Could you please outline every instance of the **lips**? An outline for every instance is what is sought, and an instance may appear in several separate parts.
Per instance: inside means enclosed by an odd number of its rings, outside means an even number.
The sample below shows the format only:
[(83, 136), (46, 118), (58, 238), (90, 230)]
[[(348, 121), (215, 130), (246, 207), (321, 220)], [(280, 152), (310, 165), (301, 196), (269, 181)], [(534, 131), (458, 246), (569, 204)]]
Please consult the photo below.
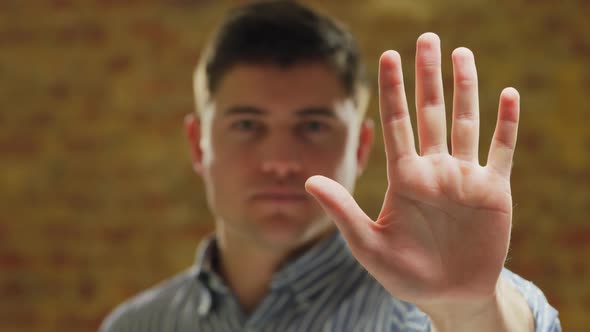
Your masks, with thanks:
[(257, 201), (266, 201), (287, 202), (291, 202), (304, 201), (308, 199), (308, 193), (299, 191), (275, 190), (269, 190), (267, 191), (263, 191), (257, 192), (251, 196), (252, 200)]

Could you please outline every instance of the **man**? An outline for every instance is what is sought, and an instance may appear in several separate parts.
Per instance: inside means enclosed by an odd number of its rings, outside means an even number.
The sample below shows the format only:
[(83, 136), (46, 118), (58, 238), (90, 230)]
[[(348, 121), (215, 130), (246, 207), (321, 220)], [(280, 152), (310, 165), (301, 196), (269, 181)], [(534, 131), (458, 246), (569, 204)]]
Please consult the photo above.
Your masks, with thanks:
[(378, 220), (370, 220), (349, 194), (366, 164), (373, 137), (372, 122), (363, 119), (369, 93), (353, 37), (332, 20), (288, 0), (251, 4), (231, 12), (215, 36), (196, 71), (195, 86), (198, 114), (186, 117), (186, 129), (191, 146), (194, 169), (204, 180), (209, 205), (215, 217), (216, 233), (201, 245), (194, 268), (124, 303), (106, 319), (101, 331), (561, 331), (557, 314), (536, 287), (503, 268), (509, 243), (512, 209), (509, 178), (516, 137), (519, 112), (519, 94), (510, 87), (500, 95), (498, 119), (486, 166), (478, 165), (479, 124), (476, 70), (472, 53), (463, 47), (453, 51), (454, 91), (451, 153), (447, 146), (440, 57), (440, 40), (430, 32), (417, 39), (416, 88), (419, 153), (415, 146), (404, 90), (400, 57), (394, 50), (383, 53), (379, 66), (379, 102), (386, 150), (388, 187)]

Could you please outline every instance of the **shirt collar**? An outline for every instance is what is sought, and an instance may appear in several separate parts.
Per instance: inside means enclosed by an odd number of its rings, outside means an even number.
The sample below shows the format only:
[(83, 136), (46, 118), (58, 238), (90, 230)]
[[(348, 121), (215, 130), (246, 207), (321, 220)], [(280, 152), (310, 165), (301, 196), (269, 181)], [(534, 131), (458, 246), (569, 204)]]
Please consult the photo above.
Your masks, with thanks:
[(214, 263), (217, 258), (217, 241), (215, 235), (213, 234), (207, 237), (202, 241), (197, 250), (195, 265), (196, 273), (197, 278), (209, 289), (222, 293), (226, 293), (228, 290), (221, 278), (214, 268)]
[[(306, 306), (310, 298), (314, 296), (316, 292), (321, 290), (310, 291), (313, 285), (317, 280), (325, 278), (332, 278), (336, 280), (359, 266), (350, 251), (340, 232), (336, 231), (313, 246), (302, 254), (286, 262), (284, 266), (273, 276), (270, 287), (270, 291), (280, 291), (284, 290), (291, 291), (300, 305)], [(217, 241), (214, 235), (210, 235), (202, 241), (197, 250), (195, 265), (196, 277), (204, 287), (201, 299), (199, 313), (204, 314), (208, 313), (212, 305), (212, 291), (226, 296), (230, 292), (220, 276), (214, 269), (214, 263), (217, 253)]]
[(286, 287), (291, 287), (298, 291), (310, 286), (309, 283), (313, 278), (321, 278), (333, 274), (338, 274), (350, 268), (350, 263), (355, 261), (340, 233), (337, 231), (325, 239), (319, 242), (302, 254), (287, 262), (275, 275), (271, 283), (271, 289), (278, 289)]

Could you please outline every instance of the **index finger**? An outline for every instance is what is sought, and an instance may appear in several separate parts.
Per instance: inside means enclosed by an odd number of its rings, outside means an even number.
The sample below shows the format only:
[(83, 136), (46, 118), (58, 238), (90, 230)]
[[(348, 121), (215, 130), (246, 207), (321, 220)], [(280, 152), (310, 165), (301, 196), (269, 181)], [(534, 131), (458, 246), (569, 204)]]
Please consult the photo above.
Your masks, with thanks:
[(379, 90), (380, 112), (384, 138), (385, 150), (388, 162), (394, 162), (406, 156), (416, 155), (415, 143), (408, 108), (404, 86), (401, 59), (400, 55), (395, 51), (387, 51), (380, 57), (379, 76)]

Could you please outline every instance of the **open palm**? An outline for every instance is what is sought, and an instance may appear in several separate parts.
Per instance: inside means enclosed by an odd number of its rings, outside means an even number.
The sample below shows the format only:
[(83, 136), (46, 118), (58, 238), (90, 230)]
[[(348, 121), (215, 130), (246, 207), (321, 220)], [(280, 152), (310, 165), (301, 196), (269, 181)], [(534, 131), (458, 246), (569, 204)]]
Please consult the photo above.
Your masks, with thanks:
[(381, 212), (377, 220), (373, 221), (362, 211), (348, 192), (336, 182), (321, 176), (311, 177), (306, 184), (307, 189), (333, 218), (360, 263), (395, 297), (417, 304), (429, 305), (481, 299), (493, 293), (507, 253), (511, 226), (512, 204), (509, 178), (516, 138), (519, 110), (519, 94), (512, 88), (505, 89), (500, 96), (498, 119), (486, 166), (480, 166), (478, 160), (479, 118), (476, 68), (472, 53), (463, 47), (453, 51), (454, 87), (452, 140), (451, 155), (448, 150), (441, 70), (440, 42), (436, 34), (426, 33), (418, 39), (416, 61), (416, 102), (420, 153), (416, 151), (404, 88), (399, 54), (393, 51), (385, 52), (380, 61), (379, 75), (380, 109), (387, 159), (388, 187)]

